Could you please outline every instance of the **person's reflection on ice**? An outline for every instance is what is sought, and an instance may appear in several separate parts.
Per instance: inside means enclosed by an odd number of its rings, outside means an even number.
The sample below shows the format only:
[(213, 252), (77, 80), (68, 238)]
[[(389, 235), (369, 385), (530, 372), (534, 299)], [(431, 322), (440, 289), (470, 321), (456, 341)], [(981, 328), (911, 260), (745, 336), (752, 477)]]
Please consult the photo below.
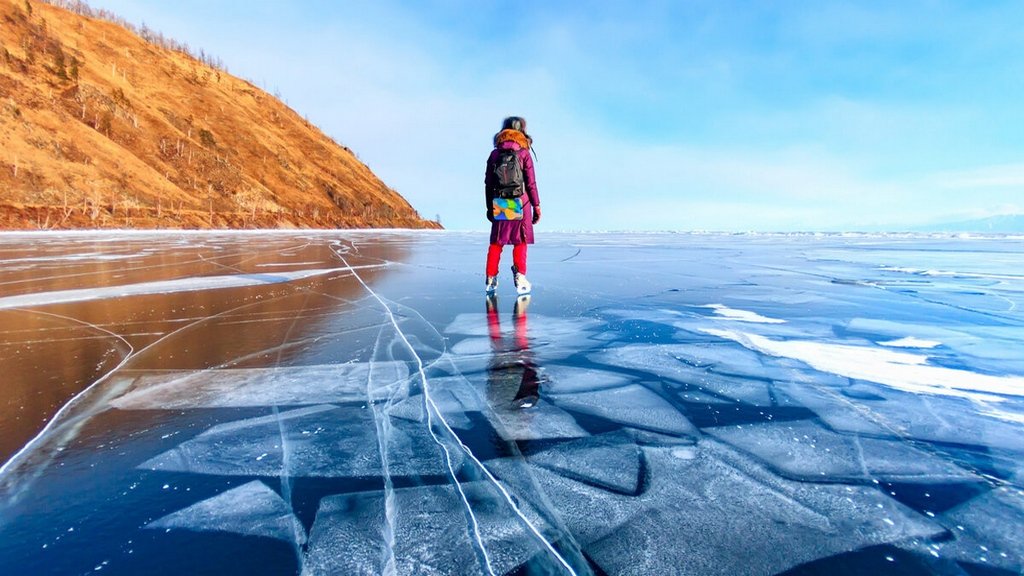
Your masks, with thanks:
[[(515, 393), (511, 400), (511, 408), (524, 409), (533, 407), (538, 403), (541, 380), (540, 372), (530, 347), (527, 325), (527, 311), (530, 301), (530, 295), (518, 296), (513, 309), (514, 334), (511, 340), (505, 338), (502, 333), (497, 303), (497, 296), (492, 294), (486, 298), (487, 319), (492, 351), (491, 360), (488, 367), (488, 380), (489, 396), (500, 402), (506, 402), (514, 387)], [(501, 406), (494, 406), (500, 410)]]

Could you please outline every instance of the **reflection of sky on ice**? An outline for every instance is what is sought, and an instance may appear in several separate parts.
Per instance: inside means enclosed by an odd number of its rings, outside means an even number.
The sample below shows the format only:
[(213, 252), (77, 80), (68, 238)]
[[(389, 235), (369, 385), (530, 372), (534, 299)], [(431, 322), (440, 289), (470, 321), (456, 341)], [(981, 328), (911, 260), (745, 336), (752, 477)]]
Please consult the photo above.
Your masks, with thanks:
[(0, 561), (28, 573), (449, 574), (836, 574), (1013, 574), (1024, 570), (1024, 306), (1024, 258), (1015, 239), (631, 234), (548, 234), (531, 251), (532, 298), (515, 300), (506, 274), (495, 301), (484, 302), (480, 272), (485, 237), (476, 234), (383, 232), (97, 234), (0, 235), (0, 369), (9, 378), (0, 419)]

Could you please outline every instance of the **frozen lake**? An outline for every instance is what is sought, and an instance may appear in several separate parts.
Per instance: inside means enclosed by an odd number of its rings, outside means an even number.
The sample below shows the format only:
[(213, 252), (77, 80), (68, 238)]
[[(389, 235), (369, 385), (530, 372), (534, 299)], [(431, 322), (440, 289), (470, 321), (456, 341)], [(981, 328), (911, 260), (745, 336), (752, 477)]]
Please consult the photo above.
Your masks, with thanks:
[(427, 574), (1004, 575), (1024, 573), (1024, 240), (1011, 238), (643, 234), (542, 234), (530, 254), (531, 298), (515, 298), (507, 249), (497, 299), (483, 297), (484, 233), (378, 231), (374, 232), (0, 234), (0, 563), (5, 574)]

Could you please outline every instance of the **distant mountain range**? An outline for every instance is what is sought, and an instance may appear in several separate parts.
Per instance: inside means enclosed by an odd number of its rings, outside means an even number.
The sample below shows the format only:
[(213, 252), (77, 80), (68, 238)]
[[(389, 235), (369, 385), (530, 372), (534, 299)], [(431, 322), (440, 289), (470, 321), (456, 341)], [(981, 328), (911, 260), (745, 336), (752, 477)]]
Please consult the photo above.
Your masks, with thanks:
[(195, 58), (188, 49), (147, 28), (128, 30), (115, 16), (75, 1), (0, 0), (0, 228), (341, 228), (364, 227), (440, 228), (439, 224), (421, 218), (406, 200), (386, 185), (346, 147), (339, 145), (286, 105), (250, 83), (229, 75), (220, 64), (205, 55)]
[(923, 226), (912, 227), (912, 231), (931, 232), (963, 232), (986, 233), (1024, 233), (1024, 214), (1012, 214), (987, 217), (978, 219), (940, 223)]

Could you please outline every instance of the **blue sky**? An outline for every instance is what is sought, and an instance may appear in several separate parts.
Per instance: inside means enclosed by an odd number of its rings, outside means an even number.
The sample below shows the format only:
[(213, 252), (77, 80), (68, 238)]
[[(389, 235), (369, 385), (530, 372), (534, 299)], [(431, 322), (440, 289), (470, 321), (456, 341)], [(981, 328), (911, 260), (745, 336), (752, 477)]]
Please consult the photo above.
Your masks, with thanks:
[(546, 228), (564, 230), (820, 230), (899, 229), (920, 224), (1024, 212), (1024, 8), (1018, 1), (740, 2), (713, 0), (586, 2), (520, 0), (514, 3), (451, 0), (334, 2), (92, 0), (92, 6), (109, 10), (221, 58), (229, 71), (281, 96), (290, 106), (352, 150), (423, 215), (454, 229), (485, 229), (482, 196), (484, 162), (503, 116), (526, 116), (536, 146), (538, 179)]

